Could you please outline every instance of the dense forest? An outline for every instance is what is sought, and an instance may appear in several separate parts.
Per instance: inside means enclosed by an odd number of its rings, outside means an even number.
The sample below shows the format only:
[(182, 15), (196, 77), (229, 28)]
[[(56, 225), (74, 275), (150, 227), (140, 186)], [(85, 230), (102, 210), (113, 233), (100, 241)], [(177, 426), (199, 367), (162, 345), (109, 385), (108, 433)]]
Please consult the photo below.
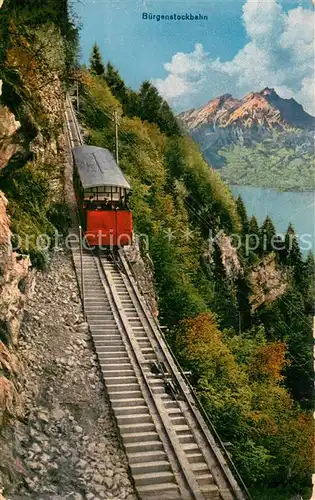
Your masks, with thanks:
[[(170, 108), (150, 82), (143, 82), (138, 92), (129, 89), (111, 63), (104, 64), (98, 46), (93, 46), (89, 69), (80, 73), (80, 119), (86, 130), (87, 143), (105, 147), (114, 152), (115, 144), (113, 112), (119, 113), (120, 165), (133, 186), (132, 206), (136, 231), (149, 237), (148, 247), (143, 244), (143, 252), (148, 251), (153, 261), (161, 321), (168, 327), (168, 341), (183, 366), (192, 372), (192, 380), (209, 415), (223, 439), (231, 443), (229, 450), (256, 499), (289, 498), (287, 494), (301, 492), (308, 486), (312, 464), (312, 423), (311, 419), (312, 397), (312, 318), (314, 298), (314, 261), (312, 253), (304, 262), (291, 224), (283, 240), (277, 235), (270, 217), (259, 227), (255, 218), (248, 219), (242, 199), (234, 200), (230, 191), (215, 171), (205, 163), (195, 143), (181, 131)], [(245, 240), (256, 235), (258, 243), (255, 250), (246, 251)], [(236, 234), (243, 243), (237, 251), (231, 234)]]
[[(154, 266), (155, 286), (159, 302), (160, 321), (168, 327), (168, 340), (182, 366), (191, 372), (191, 380), (222, 439), (230, 444), (229, 451), (256, 500), (287, 500), (290, 495), (309, 492), (313, 444), (312, 407), (313, 385), (312, 362), (312, 317), (315, 294), (313, 254), (303, 261), (292, 225), (277, 246), (272, 243), (278, 238), (272, 222), (268, 217), (260, 228), (255, 218), (248, 219), (242, 199), (236, 200), (219, 176), (203, 159), (196, 144), (184, 134), (168, 104), (149, 81), (144, 82), (137, 93), (127, 87), (116, 68), (109, 62), (105, 65), (97, 45), (93, 47), (89, 69), (78, 68), (78, 33), (68, 14), (67, 2), (59, 0), (8, 0), (0, 12), (1, 17), (0, 78), (4, 81), (1, 102), (11, 110), (23, 126), (24, 133), (17, 137), (19, 147), (0, 174), (0, 188), (7, 195), (13, 231), (20, 234), (66, 232), (70, 217), (61, 195), (52, 190), (53, 180), (63, 175), (56, 151), (42, 161), (33, 152), (47, 147), (62, 130), (62, 114), (49, 110), (44, 104), (52, 93), (71, 91), (78, 82), (79, 89), (79, 119), (85, 129), (85, 142), (115, 150), (115, 133), (114, 112), (118, 112), (120, 166), (132, 184), (133, 192), (131, 201), (136, 232), (141, 235), (140, 244), (143, 255), (149, 254)], [(33, 265), (43, 269), (48, 264), (49, 255), (33, 247), (26, 249), (22, 241), (19, 251), (30, 253)], [(247, 253), (245, 242), (252, 237), (259, 243)], [(63, 86), (56, 90), (56, 75)], [(237, 250), (235, 236), (243, 243)]]

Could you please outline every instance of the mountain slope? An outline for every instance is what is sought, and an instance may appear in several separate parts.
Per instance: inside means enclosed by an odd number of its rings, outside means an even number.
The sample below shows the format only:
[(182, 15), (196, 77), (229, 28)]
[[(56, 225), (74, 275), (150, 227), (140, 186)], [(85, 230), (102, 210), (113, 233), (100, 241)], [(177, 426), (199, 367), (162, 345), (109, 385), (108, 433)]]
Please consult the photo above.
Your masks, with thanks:
[(181, 113), (178, 117), (184, 128), (196, 139), (205, 158), (212, 167), (221, 169), (222, 177), (230, 184), (251, 185), (265, 187), (272, 187), (283, 190), (306, 190), (315, 188), (315, 173), (313, 157), (313, 132), (315, 128), (315, 118), (304, 111), (303, 107), (293, 99), (283, 99), (272, 89), (266, 88), (259, 92), (253, 92), (240, 99), (235, 99), (229, 94), (225, 94), (210, 101), (198, 109), (194, 109)]
[(199, 109), (195, 109), (181, 113), (179, 118), (187, 130), (193, 131), (202, 126), (212, 126), (214, 130), (217, 126), (223, 128), (237, 126), (249, 128), (250, 127), (262, 127), (266, 129), (278, 128), (283, 130), (292, 128), (300, 128), (305, 130), (309, 130), (315, 127), (315, 118), (305, 112), (302, 106), (293, 99), (283, 99), (274, 90), (267, 87), (260, 92), (252, 92), (240, 100), (233, 98), (231, 94), (225, 94), (210, 101)]

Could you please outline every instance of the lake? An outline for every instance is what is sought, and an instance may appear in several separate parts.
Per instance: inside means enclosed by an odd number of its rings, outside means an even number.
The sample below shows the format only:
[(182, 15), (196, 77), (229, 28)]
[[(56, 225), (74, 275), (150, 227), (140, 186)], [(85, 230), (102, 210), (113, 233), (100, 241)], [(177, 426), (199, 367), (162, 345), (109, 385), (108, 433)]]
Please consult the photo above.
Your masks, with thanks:
[(263, 188), (247, 186), (229, 186), (234, 196), (241, 195), (246, 207), (249, 216), (255, 215), (260, 225), (269, 214), (276, 228), (277, 232), (281, 233), (285, 233), (290, 222), (291, 222), (299, 238), (301, 250), (305, 255), (310, 248), (315, 251), (315, 192), (280, 192), (274, 189)]

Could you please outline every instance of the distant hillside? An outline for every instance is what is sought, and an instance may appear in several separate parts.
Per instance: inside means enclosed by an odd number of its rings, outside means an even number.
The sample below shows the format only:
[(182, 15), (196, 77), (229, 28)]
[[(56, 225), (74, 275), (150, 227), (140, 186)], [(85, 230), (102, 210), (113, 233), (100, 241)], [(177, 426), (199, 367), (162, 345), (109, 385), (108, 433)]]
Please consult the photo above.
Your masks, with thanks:
[(213, 167), (222, 169), (221, 174), (224, 179), (231, 184), (241, 184), (274, 187), (280, 189), (305, 190), (314, 188), (313, 133), (315, 129), (315, 118), (304, 111), (303, 107), (293, 99), (283, 99), (272, 89), (267, 88), (257, 93), (252, 92), (241, 99), (236, 99), (229, 94), (225, 94), (210, 101), (200, 108), (183, 112), (178, 117), (183, 126), (197, 141), (205, 158)]

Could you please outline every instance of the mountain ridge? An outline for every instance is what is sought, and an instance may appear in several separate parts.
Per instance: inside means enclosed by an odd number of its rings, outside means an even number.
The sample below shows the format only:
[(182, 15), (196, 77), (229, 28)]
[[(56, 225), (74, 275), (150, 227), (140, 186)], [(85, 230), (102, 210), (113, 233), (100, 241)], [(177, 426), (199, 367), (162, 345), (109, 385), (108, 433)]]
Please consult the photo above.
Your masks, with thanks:
[(224, 128), (231, 127), (256, 128), (286, 130), (292, 128), (297, 128), (307, 130), (315, 129), (315, 118), (306, 112), (301, 105), (293, 98), (287, 99), (280, 97), (273, 88), (265, 87), (261, 92), (251, 92), (240, 99), (235, 98), (229, 93), (216, 97), (197, 109), (195, 108), (183, 112), (178, 115), (180, 121), (187, 130), (191, 132), (204, 126), (211, 127), (215, 130), (217, 127)]
[(229, 184), (236, 184), (275, 188), (283, 190), (308, 190), (314, 188), (314, 142), (315, 118), (308, 114), (296, 100), (281, 98), (273, 88), (265, 87), (262, 91), (249, 93), (239, 100), (228, 93), (214, 98), (199, 108), (181, 113), (178, 118), (184, 129), (196, 140), (205, 159), (211, 167), (220, 170), (221, 177)]

